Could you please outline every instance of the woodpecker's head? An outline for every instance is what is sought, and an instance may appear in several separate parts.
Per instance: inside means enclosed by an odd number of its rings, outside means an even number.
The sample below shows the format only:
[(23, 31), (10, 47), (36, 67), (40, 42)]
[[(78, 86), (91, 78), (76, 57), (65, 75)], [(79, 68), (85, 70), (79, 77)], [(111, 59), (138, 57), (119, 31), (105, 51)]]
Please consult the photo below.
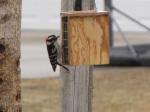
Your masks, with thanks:
[(56, 42), (59, 37), (60, 36), (51, 35), (50, 36), (49, 35), (47, 39), (46, 37), (46, 41), (47, 45), (50, 45)]

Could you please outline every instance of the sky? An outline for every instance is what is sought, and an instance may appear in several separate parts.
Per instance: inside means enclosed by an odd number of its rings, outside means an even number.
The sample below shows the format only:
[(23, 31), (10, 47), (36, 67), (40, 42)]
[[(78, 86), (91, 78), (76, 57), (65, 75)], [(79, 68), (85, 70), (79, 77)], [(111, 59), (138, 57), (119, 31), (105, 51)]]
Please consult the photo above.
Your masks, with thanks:
[[(22, 29), (25, 30), (34, 30), (38, 29), (39, 30), (47, 30), (52, 29), (59, 30), (60, 28), (60, 8), (61, 0), (23, 0), (22, 9)], [(150, 27), (150, 14), (146, 12), (150, 10), (150, 0), (113, 0), (113, 2), (114, 6), (120, 9), (131, 16), (138, 20), (144, 24)], [(144, 30), (134, 23), (115, 12), (113, 12), (115, 20), (119, 23), (119, 24), (123, 30), (128, 31), (144, 31)], [(103, 0), (96, 0), (96, 5), (98, 10), (102, 10), (104, 9)]]

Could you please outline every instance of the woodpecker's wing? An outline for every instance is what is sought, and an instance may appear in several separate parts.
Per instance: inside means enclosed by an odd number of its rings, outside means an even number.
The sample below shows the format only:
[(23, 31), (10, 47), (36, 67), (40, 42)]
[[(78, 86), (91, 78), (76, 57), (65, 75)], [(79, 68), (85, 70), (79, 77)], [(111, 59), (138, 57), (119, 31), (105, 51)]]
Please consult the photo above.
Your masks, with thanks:
[(62, 50), (58, 42), (55, 42), (54, 44), (57, 49), (57, 57), (58, 61), (60, 61), (62, 53)]
[(52, 66), (54, 73), (56, 71), (57, 63), (57, 57), (58, 53), (57, 55), (57, 49), (54, 44), (50, 44), (52, 45), (47, 45), (47, 49), (49, 56), (50, 62)]

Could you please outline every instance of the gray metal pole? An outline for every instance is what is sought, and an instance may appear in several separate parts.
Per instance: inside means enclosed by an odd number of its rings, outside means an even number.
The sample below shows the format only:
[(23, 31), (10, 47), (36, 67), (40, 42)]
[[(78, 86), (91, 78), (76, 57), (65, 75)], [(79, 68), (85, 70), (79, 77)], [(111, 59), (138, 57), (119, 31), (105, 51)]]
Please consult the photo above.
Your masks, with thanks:
[[(109, 19), (109, 36), (110, 42), (109, 40), (110, 46), (111, 47), (113, 47), (114, 43), (113, 34), (114, 36), (113, 31), (113, 19), (112, 21), (111, 17)], [(110, 12), (110, 16), (113, 15), (112, 14), (113, 10), (112, 9), (113, 5), (112, 4), (112, 0), (104, 0), (105, 6), (105, 10)]]

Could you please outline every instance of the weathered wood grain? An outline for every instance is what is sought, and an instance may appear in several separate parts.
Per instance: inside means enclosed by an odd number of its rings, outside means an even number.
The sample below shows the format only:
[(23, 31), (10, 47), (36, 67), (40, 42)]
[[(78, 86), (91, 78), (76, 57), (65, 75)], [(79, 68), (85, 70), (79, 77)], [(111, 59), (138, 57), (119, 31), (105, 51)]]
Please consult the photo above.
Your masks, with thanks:
[(71, 72), (69, 73), (62, 69), (61, 70), (61, 112), (92, 112), (92, 99), (93, 81), (93, 68), (89, 66), (82, 66), (74, 67), (69, 66)]
[(108, 38), (109, 31), (108, 30), (108, 14), (102, 13), (103, 14), (98, 13), (96, 16), (95, 14), (90, 16), (86, 16), (87, 13), (86, 12), (85, 16), (73, 16), (73, 15), (68, 18), (68, 41), (69, 47), (68, 45), (69, 56), (68, 54), (69, 64), (72, 65), (79, 65), (77, 66), (84, 65), (94, 65), (103, 64), (107, 64), (109, 63)]
[(21, 112), (21, 91), (20, 80), (21, 82), (20, 73), (20, 68), (19, 64), (20, 60), (20, 47), (21, 27), (21, 0), (0, 0), (0, 112)]

